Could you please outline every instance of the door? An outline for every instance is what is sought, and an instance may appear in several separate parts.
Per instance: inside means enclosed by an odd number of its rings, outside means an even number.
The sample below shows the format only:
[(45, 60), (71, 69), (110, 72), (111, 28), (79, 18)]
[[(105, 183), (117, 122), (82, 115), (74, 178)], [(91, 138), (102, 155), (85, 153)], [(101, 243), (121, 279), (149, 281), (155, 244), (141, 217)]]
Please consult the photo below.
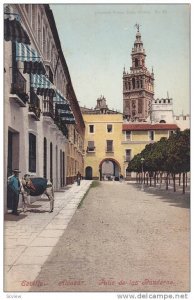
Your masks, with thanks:
[(85, 174), (85, 178), (88, 180), (92, 180), (92, 167), (88, 166), (87, 168), (86, 166)]

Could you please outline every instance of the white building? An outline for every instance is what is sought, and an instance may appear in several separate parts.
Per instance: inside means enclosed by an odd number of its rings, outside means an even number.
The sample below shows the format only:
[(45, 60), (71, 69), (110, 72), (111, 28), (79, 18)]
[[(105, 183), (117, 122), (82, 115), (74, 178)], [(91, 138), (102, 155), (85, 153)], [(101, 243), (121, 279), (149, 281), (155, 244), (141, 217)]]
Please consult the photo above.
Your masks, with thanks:
[[(4, 164), (5, 168), (4, 179), (5, 209), (6, 207), (7, 177), (12, 173), (13, 168), (19, 168), (22, 176), (26, 173), (47, 178), (52, 181), (55, 190), (59, 189), (65, 185), (67, 179), (75, 177), (77, 170), (82, 170), (83, 166), (84, 123), (72, 85), (68, 69), (61, 47), (53, 15), (49, 5), (39, 4), (14, 4), (5, 6), (4, 15), (4, 26), (5, 30), (4, 35), (5, 42), (4, 43)], [(71, 166), (72, 170), (69, 170), (67, 163), (71, 155)], [(67, 183), (71, 183), (70, 179)]]
[(179, 115), (175, 115), (174, 117), (174, 121), (180, 129), (181, 130), (190, 129), (190, 115), (188, 114), (181, 114)]
[(151, 121), (154, 123), (167, 123), (171, 124), (174, 123), (173, 110), (173, 103), (172, 98), (167, 97), (166, 99), (155, 99), (152, 101), (151, 112)]

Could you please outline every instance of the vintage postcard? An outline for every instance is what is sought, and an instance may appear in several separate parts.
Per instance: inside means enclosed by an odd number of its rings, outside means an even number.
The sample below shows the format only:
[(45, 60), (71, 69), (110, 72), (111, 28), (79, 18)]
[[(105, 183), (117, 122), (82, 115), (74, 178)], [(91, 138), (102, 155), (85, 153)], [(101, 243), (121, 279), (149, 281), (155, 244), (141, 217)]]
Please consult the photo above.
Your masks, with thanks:
[(187, 3), (152, 4), (124, 3), (69, 4), (61, 3), (4, 3), (3, 8), (4, 21), (3, 54), (4, 76), (3, 80), (4, 114), (4, 171), (3, 182), (4, 198), (3, 243), (4, 247), (3, 298), (53, 297), (53, 293), (57, 293), (57, 297), (83, 299), (99, 297), (106, 293), (106, 299), (191, 299), (190, 240), (190, 57), (191, 6)]

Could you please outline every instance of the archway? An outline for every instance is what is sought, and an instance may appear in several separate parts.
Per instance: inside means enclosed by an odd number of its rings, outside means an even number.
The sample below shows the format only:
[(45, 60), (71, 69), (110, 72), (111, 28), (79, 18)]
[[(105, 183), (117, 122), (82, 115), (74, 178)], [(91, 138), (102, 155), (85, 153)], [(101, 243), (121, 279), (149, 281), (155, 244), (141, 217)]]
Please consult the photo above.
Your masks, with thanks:
[(100, 180), (113, 180), (113, 179), (117, 181), (119, 178), (121, 170), (120, 164), (114, 159), (112, 158), (105, 158), (100, 162), (99, 166)]
[(92, 180), (93, 175), (92, 172), (92, 167), (88, 166), (87, 168), (86, 166), (85, 173), (85, 179), (88, 180)]

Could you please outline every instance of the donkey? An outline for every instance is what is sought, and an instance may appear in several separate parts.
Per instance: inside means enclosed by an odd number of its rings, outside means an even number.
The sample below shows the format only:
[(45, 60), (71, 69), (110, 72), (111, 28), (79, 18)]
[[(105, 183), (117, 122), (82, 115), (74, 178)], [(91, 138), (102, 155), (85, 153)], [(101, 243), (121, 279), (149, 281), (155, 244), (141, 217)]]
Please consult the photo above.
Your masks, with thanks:
[(23, 206), (23, 211), (26, 212), (27, 210), (27, 205), (29, 204), (28, 200), (28, 196), (38, 196), (44, 194), (48, 197), (50, 204), (50, 211), (48, 212), (52, 213), (54, 209), (54, 191), (52, 183), (48, 180), (44, 178), (40, 177), (31, 177), (29, 174), (25, 174), (21, 181), (22, 181), (22, 185), (23, 189), (21, 190)]

